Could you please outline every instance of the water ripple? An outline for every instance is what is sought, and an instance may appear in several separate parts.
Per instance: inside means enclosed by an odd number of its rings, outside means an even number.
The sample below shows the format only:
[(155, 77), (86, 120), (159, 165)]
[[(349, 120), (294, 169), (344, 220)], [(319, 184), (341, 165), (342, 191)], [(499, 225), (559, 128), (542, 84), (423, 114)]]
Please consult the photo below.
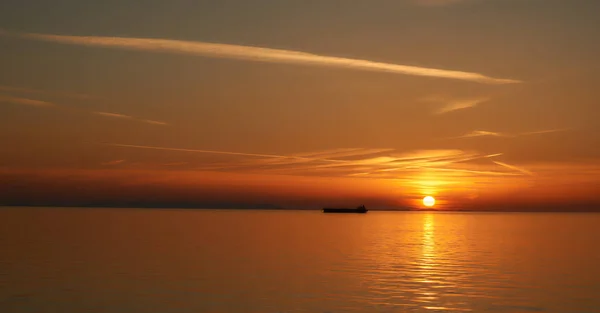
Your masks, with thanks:
[(600, 304), (600, 251), (594, 238), (600, 238), (600, 216), (548, 215), (539, 221), (539, 215), (481, 214), (422, 214), (369, 212), (366, 216), (326, 217), (315, 212), (130, 211), (90, 210), (84, 211), (43, 211), (43, 217), (33, 219), (22, 211), (1, 211), (0, 220), (0, 303), (5, 313), (52, 311), (61, 312), (230, 312), (238, 313), (303, 312), (557, 312), (596, 312)]

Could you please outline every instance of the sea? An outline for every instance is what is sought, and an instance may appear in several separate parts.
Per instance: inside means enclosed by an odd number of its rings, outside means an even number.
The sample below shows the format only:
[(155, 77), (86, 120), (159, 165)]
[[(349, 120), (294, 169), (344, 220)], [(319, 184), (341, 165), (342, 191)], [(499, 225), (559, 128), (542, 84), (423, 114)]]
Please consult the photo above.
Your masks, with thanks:
[(321, 312), (600, 312), (600, 214), (582, 213), (464, 213), (442, 212), (384, 212), (370, 211), (366, 214), (324, 214), (319, 211), (142, 209), (113, 208), (0, 208), (0, 313), (37, 312), (121, 312), (125, 313), (150, 312), (231, 313)]

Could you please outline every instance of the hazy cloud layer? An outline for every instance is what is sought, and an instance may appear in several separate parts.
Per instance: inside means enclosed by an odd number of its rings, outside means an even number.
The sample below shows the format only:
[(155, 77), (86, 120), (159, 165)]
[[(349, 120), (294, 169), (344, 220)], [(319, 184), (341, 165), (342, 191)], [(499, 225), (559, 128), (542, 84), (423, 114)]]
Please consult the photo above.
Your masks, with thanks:
[[(379, 153), (374, 149), (348, 149), (356, 152), (343, 155), (333, 156), (331, 151), (308, 153), (316, 157), (306, 157), (294, 155), (279, 155), (207, 150), (121, 144), (107, 144), (108, 146), (128, 148), (193, 153), (235, 156), (240, 158), (217, 163), (207, 164), (194, 169), (203, 171), (250, 172), (307, 176), (315, 176), (334, 177), (347, 176), (386, 179), (398, 179), (401, 175), (428, 172), (442, 172), (441, 177), (447, 176), (451, 173), (459, 174), (463, 176), (467, 174), (489, 176), (512, 176), (531, 175), (530, 171), (518, 166), (512, 166), (503, 162), (496, 163), (495, 159), (503, 153), (483, 154), (475, 151), (451, 150), (422, 150), (399, 153), (392, 149), (379, 149)], [(481, 164), (471, 165), (470, 161), (483, 160), (492, 160), (483, 170)], [(497, 165), (494, 169), (490, 167)]]
[(119, 114), (117, 113), (105, 112), (96, 111), (91, 113), (105, 117), (121, 119), (137, 121), (155, 125), (159, 125), (163, 126), (168, 125), (167, 123), (159, 121), (149, 120), (137, 118), (127, 115)]
[[(336, 151), (318, 151), (301, 154), (321, 157), (301, 157), (293, 155), (275, 155), (237, 152), (119, 144), (108, 144), (114, 147), (142, 149), (164, 151), (168, 151), (199, 154), (196, 162), (177, 163), (183, 171), (196, 171), (206, 173), (248, 174), (288, 176), (296, 178), (320, 178), (333, 179), (342, 178), (377, 181), (399, 186), (402, 191), (402, 197), (418, 199), (424, 195), (434, 195), (450, 193), (464, 197), (477, 197), (482, 192), (489, 190), (491, 183), (505, 192), (526, 187), (532, 182), (530, 176), (539, 174), (522, 165), (514, 165), (498, 159), (503, 153), (486, 154), (475, 151), (469, 151), (457, 149), (441, 150), (421, 150), (404, 152), (386, 149), (381, 152), (337, 157), (330, 155)], [(210, 154), (223, 155), (223, 158), (206, 157), (201, 154)], [(371, 149), (348, 149), (348, 151), (368, 151)], [(190, 155), (182, 155), (186, 160), (190, 160)], [(163, 168), (171, 165), (162, 164)]]
[(134, 50), (173, 53), (253, 61), (322, 66), (370, 71), (387, 72), (396, 74), (444, 78), (490, 84), (500, 84), (519, 83), (520, 80), (496, 78), (477, 73), (412, 66), (363, 60), (320, 55), (296, 51), (246, 46), (203, 42), (162, 39), (86, 36), (75, 36), (29, 33), (13, 33), (0, 30), (0, 35), (16, 36), (22, 38), (76, 45), (107, 47)]

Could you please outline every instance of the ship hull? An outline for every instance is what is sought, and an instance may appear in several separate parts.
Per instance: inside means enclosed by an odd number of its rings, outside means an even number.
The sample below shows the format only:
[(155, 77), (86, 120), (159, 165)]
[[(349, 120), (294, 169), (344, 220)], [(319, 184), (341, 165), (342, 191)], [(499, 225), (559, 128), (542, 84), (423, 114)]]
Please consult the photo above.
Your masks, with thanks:
[(323, 211), (323, 213), (367, 213), (368, 210), (367, 209), (363, 209), (357, 208), (358, 209), (346, 208), (324, 208)]

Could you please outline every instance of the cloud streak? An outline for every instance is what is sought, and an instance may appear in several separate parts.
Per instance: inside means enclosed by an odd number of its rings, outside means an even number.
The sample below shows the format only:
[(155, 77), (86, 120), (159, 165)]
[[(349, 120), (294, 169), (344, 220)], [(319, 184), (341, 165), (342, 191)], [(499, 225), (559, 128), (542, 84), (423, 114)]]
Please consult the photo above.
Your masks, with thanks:
[(127, 161), (123, 159), (119, 160), (115, 160), (103, 163), (101, 163), (101, 165), (108, 166), (112, 166), (121, 164)]
[[(380, 153), (375, 156), (367, 156), (370, 154), (355, 154), (363, 157), (351, 159), (339, 157), (333, 158), (324, 158), (306, 157), (295, 155), (284, 155), (262, 154), (222, 151), (135, 145), (109, 143), (104, 145), (117, 147), (169, 151), (238, 156), (242, 159), (225, 162), (208, 164), (194, 169), (203, 171), (250, 172), (308, 176), (341, 177), (341, 176), (384, 179), (397, 179), (406, 174), (443, 172), (452, 173), (491, 176), (514, 176), (533, 175), (530, 171), (520, 167), (495, 161), (492, 159), (503, 154), (500, 153), (492, 154), (483, 154), (458, 150), (425, 150), (395, 155), (388, 149), (382, 149)], [(479, 159), (488, 159), (505, 170), (482, 169), (480, 165), (466, 163)], [(307, 155), (317, 155), (330, 156), (332, 152), (316, 152)], [(289, 161), (293, 162), (268, 162), (271, 161)], [(350, 151), (363, 149), (347, 149)]]
[[(44, 108), (56, 108), (73, 110), (82, 112), (83, 110), (72, 109), (65, 106), (60, 106), (54, 103), (46, 101), (39, 100), (20, 97), (8, 96), (4, 95), (0, 95), (0, 102), (4, 102), (13, 103), (21, 105)], [(104, 117), (113, 118), (143, 122), (148, 124), (164, 126), (169, 124), (165, 122), (152, 120), (142, 119), (131, 116), (115, 113), (107, 112), (93, 111), (92, 114), (99, 115)]]
[(437, 114), (443, 114), (459, 110), (471, 108), (479, 105), (490, 100), (489, 98), (480, 98), (478, 99), (458, 100), (449, 102), (444, 106), (440, 108), (433, 113)]
[(537, 131), (526, 132), (514, 134), (482, 130), (475, 130), (466, 134), (456, 137), (451, 137), (456, 139), (459, 138), (463, 138), (486, 137), (495, 137), (514, 138), (524, 136), (536, 135), (553, 133), (562, 132), (570, 130), (569, 128), (561, 128), (557, 129), (553, 129)]
[(109, 143), (105, 145), (119, 147), (136, 148), (140, 149), (172, 151), (185, 152), (199, 153), (214, 154), (227, 155), (238, 156), (257, 157), (264, 158), (285, 159), (289, 159), (311, 161), (319, 160), (321, 161), (340, 162), (344, 162), (344, 161), (328, 159), (318, 159), (309, 157), (266, 154), (245, 153), (239, 152), (232, 152), (224, 151), (208, 150), (196, 149), (174, 148), (167, 147), (149, 146), (137, 145), (121, 144)]
[(30, 106), (41, 107), (50, 107), (55, 106), (53, 103), (45, 101), (37, 100), (26, 98), (1, 95), (0, 96), (0, 102), (7, 102), (24, 105)]
[(501, 166), (523, 173), (527, 175), (532, 175), (534, 174), (530, 171), (521, 167), (516, 166), (501, 162), (497, 161), (491, 161), (494, 163)]
[(166, 122), (150, 120), (136, 118), (132, 116), (122, 114), (107, 112), (94, 111), (93, 114), (99, 115), (104, 117), (120, 119), (137, 121), (146, 123), (154, 125), (164, 126), (168, 125)]
[(475, 130), (473, 131), (468, 133), (461, 136), (455, 137), (453, 138), (464, 138), (483, 137), (513, 137), (511, 136), (503, 133), (490, 131), (480, 130)]
[(155, 125), (164, 126), (170, 125), (168, 123), (160, 121), (150, 120), (143, 119), (139, 121), (141, 121), (149, 124)]
[(462, 99), (449, 99), (445, 97), (437, 96), (431, 96), (420, 99), (419, 101), (433, 103), (441, 106), (433, 111), (434, 114), (443, 114), (459, 110), (475, 107), (483, 103), (487, 102), (491, 100), (491, 98), (487, 97), (470, 98)]
[(100, 115), (106, 117), (116, 118), (125, 119), (134, 119), (130, 116), (121, 114), (106, 112), (100, 112), (96, 111), (91, 113), (98, 115)]
[(183, 54), (210, 57), (262, 62), (309, 65), (351, 69), (367, 71), (386, 72), (396, 74), (442, 78), (489, 84), (503, 84), (520, 83), (520, 80), (496, 78), (477, 73), (412, 66), (358, 59), (353, 59), (321, 55), (296, 51), (248, 46), (191, 41), (145, 38), (86, 36), (76, 36), (29, 33), (16, 33), (4, 31), (0, 31), (0, 35), (9, 36), (14, 36), (27, 39), (67, 44), (157, 52)]

